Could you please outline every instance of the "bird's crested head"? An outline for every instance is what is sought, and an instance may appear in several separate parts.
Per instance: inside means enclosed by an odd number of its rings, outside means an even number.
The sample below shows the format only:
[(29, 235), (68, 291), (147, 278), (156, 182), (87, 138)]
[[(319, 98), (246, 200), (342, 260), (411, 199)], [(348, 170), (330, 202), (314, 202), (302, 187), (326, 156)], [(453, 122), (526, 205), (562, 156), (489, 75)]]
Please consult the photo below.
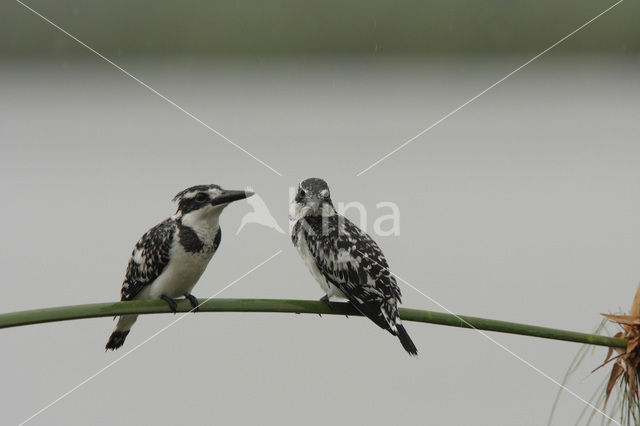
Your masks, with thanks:
[(298, 186), (294, 199), (292, 203), (293, 209), (292, 215), (297, 218), (313, 215), (329, 216), (336, 213), (332, 202), (328, 185), (323, 179), (317, 178), (309, 178), (302, 181)]

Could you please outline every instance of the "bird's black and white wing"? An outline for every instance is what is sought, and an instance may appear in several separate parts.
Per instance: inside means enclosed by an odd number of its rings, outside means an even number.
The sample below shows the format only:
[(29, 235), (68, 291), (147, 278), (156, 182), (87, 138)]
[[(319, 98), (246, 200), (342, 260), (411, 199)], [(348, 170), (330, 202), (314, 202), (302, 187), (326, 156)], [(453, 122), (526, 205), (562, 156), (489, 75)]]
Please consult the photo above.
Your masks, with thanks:
[(302, 226), (306, 242), (317, 267), (327, 280), (341, 291), (356, 308), (382, 328), (397, 336), (398, 331), (397, 326), (400, 322), (397, 312), (397, 303), (400, 302), (401, 293), (394, 277), (390, 274), (387, 261), (377, 244), (365, 233), (347, 219), (339, 215), (328, 216), (309, 216), (298, 221), (292, 235), (296, 238)]
[(121, 301), (131, 300), (136, 297), (144, 287), (152, 283), (162, 272), (169, 262), (170, 255), (170, 251), (176, 229), (176, 222), (171, 217), (152, 228), (140, 238), (133, 250), (127, 269), (125, 279), (122, 286), (121, 293)]

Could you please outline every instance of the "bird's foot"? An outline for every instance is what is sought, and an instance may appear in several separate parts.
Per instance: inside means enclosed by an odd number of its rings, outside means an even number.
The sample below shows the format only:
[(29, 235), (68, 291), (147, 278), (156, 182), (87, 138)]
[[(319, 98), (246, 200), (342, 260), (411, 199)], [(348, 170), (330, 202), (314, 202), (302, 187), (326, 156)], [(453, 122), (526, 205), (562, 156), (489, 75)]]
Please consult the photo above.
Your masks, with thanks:
[(194, 313), (199, 311), (199, 303), (197, 298), (193, 295), (189, 293), (184, 294), (185, 298), (189, 300), (193, 308), (193, 311)]
[(172, 299), (165, 295), (162, 295), (161, 298), (163, 300), (168, 304), (171, 311), (175, 314), (177, 313), (177, 303)]
[(328, 296), (329, 295), (325, 295), (319, 300), (325, 303), (329, 308), (333, 310), (334, 309), (333, 302), (331, 302)]

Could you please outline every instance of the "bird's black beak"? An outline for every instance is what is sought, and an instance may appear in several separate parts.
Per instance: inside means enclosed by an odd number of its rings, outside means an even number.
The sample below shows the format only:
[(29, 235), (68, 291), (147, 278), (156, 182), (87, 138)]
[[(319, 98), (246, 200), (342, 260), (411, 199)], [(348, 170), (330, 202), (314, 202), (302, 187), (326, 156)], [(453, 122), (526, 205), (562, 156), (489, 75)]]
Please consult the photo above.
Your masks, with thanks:
[(235, 190), (224, 190), (220, 195), (213, 199), (211, 204), (215, 206), (216, 205), (226, 204), (235, 201), (247, 198), (255, 194), (251, 191)]
[(322, 200), (316, 197), (310, 197), (310, 198), (306, 200), (306, 206), (308, 206), (314, 213), (318, 211), (322, 203)]

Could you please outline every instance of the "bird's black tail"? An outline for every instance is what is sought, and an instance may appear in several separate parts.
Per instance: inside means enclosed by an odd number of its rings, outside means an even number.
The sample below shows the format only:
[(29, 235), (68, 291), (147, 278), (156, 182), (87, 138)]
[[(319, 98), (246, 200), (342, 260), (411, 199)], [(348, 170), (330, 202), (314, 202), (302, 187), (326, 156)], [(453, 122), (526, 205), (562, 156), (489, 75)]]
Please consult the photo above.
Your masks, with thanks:
[(397, 331), (397, 335), (403, 347), (409, 354), (413, 356), (417, 356), (418, 352), (416, 347), (412, 341), (406, 330), (402, 324), (396, 324)]
[(115, 350), (119, 348), (123, 345), (126, 338), (129, 333), (129, 330), (125, 331), (119, 331), (115, 330), (111, 335), (105, 347), (105, 350)]
[(120, 316), (118, 322), (107, 343), (104, 350), (115, 350), (119, 348), (123, 345), (128, 334), (131, 328), (136, 321), (138, 315), (124, 315)]
[[(370, 319), (381, 328), (386, 330), (393, 335), (398, 337), (405, 350), (412, 356), (417, 356), (418, 351), (398, 317), (396, 301), (392, 299), (379, 305), (371, 304), (358, 303), (350, 298), (351, 304), (361, 313)], [(391, 320), (395, 322), (395, 330), (389, 322), (388, 318), (395, 318)], [(386, 315), (382, 314), (382, 310), (386, 310)]]

